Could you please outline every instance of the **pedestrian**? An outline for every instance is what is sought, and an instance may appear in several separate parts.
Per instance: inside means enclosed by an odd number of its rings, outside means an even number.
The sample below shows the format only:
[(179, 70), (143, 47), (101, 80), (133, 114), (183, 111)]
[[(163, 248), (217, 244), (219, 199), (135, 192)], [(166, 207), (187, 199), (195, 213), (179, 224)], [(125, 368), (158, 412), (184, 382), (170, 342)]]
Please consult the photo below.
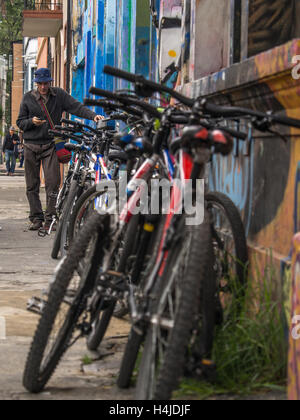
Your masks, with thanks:
[[(24, 145), (25, 169), (26, 191), (30, 207), (30, 214), (29, 218), (31, 223), (29, 230), (39, 230), (45, 221), (45, 230), (49, 229), (55, 215), (56, 215), (56, 201), (60, 185), (60, 162), (64, 162), (66, 150), (56, 148), (53, 138), (49, 135), (48, 130), (54, 125), (59, 125), (64, 112), (76, 115), (78, 117), (91, 120), (97, 122), (104, 118), (83, 105), (62, 89), (57, 87), (52, 87), (52, 80), (50, 70), (45, 68), (40, 68), (35, 73), (35, 77), (36, 89), (26, 93), (20, 106), (19, 116), (17, 122), (18, 127), (23, 131)], [(45, 216), (43, 212), (39, 194), (40, 190), (40, 169), (42, 163), (45, 178), (47, 203)]]
[(6, 168), (7, 172), (6, 175), (9, 176), (13, 176), (15, 172), (16, 160), (16, 148), (19, 142), (20, 141), (18, 136), (16, 133), (16, 129), (12, 126), (9, 131), (9, 132), (5, 137), (3, 145), (3, 150), (2, 150), (5, 156)]

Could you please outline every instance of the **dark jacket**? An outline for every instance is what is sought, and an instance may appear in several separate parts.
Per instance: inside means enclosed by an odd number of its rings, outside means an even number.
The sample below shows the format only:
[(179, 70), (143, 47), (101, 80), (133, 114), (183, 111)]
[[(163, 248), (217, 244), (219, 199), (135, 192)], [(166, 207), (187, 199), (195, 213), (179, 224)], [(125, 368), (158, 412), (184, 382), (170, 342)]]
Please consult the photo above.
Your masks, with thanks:
[(9, 132), (4, 139), (3, 147), (2, 151), (5, 152), (6, 150), (11, 151), (15, 151), (16, 149), (16, 145), (12, 142), (14, 141), (18, 143), (20, 142), (20, 141), (19, 137), (15, 134), (14, 133), (12, 137)]
[[(25, 143), (46, 144), (53, 140), (48, 133), (48, 131), (51, 127), (38, 101), (41, 97), (38, 91), (34, 90), (25, 94), (20, 107), (19, 116), (17, 122), (17, 126), (25, 133), (23, 135)], [(98, 115), (80, 103), (61, 88), (54, 87), (50, 89), (49, 98), (46, 105), (53, 121), (54, 125), (59, 125), (64, 112), (67, 112), (81, 118), (92, 120)], [(38, 117), (48, 122), (38, 127), (34, 125), (32, 121), (33, 117)]]

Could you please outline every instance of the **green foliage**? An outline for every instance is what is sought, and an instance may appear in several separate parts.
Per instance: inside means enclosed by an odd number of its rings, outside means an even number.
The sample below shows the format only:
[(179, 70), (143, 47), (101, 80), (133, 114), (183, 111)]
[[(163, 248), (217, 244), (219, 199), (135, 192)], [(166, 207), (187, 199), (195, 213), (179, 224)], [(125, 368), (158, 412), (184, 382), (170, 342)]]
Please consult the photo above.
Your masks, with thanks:
[(0, 0), (0, 7), (2, 12), (0, 19), (0, 55), (8, 56), (11, 51), (11, 42), (18, 41), (22, 39), (22, 12), (24, 8), (24, 0)]
[[(12, 42), (14, 42), (22, 40), (22, 14), (24, 7), (24, 0), (0, 0), (0, 55), (3, 55), (8, 61), (9, 56), (12, 52)], [(11, 115), (10, 98), (8, 98), (6, 102), (5, 113), (5, 119), (8, 126), (11, 124)], [(11, 85), (12, 71), (8, 69), (7, 76), (7, 92), (10, 96), (11, 93), (10, 91)]]

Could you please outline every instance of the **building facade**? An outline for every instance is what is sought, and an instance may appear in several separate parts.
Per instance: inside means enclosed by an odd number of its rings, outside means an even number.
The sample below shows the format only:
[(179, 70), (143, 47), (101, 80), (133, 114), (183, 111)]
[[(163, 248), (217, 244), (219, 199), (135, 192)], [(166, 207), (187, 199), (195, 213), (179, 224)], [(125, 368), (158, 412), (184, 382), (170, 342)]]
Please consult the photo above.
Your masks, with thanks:
[(34, 85), (33, 81), (34, 79), (34, 73), (37, 67), (37, 63), (38, 41), (36, 38), (26, 38), (25, 36), (23, 43), (23, 47), (24, 56), (23, 54), (24, 72), (24, 94), (29, 91), (33, 89)]
[(11, 124), (16, 127), (16, 122), (18, 118), (21, 101), (22, 101), (23, 93), (24, 72), (23, 67), (23, 41), (19, 42), (12, 43), (12, 67), (13, 73), (12, 71), (11, 94)]
[(0, 119), (0, 137), (4, 134), (6, 129), (5, 118), (6, 95), (6, 84), (7, 64), (6, 60), (4, 57), (0, 56), (0, 106), (1, 110)]
[(0, 57), (0, 163), (3, 164), (2, 147), (4, 135), (6, 131), (5, 113), (6, 105), (6, 90), (7, 82), (6, 84), (7, 66), (7, 62), (5, 58), (1, 56)]

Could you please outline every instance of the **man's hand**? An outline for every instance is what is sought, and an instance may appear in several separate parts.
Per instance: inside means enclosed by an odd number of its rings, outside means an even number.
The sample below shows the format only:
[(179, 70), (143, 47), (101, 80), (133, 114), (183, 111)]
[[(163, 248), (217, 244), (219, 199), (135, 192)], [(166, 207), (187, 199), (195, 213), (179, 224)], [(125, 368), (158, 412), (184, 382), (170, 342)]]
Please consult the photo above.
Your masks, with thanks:
[(97, 115), (94, 119), (94, 122), (98, 123), (100, 121), (104, 119), (105, 119), (105, 117), (101, 115)]
[(36, 126), (40, 126), (44, 124), (45, 122), (46, 124), (46, 120), (42, 120), (37, 117), (34, 117), (32, 120), (33, 124)]

